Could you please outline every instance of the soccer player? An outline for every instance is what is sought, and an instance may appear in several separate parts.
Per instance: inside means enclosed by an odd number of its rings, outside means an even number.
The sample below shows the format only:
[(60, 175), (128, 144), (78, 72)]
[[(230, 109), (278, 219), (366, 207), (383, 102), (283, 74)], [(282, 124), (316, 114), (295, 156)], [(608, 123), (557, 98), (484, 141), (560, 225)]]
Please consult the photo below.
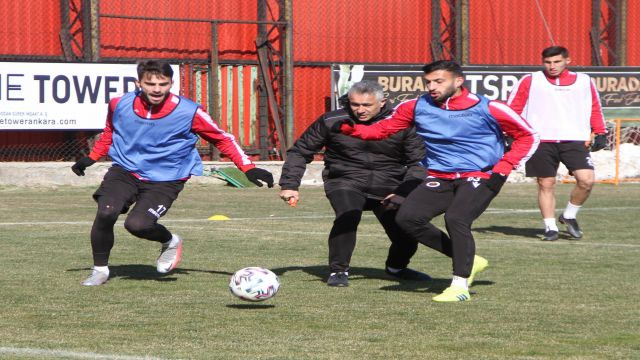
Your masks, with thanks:
[(412, 128), (404, 130), (387, 139), (376, 142), (370, 142), (331, 132), (331, 127), (347, 119), (366, 126), (379, 122), (391, 113), (392, 109), (387, 103), (381, 86), (371, 80), (354, 83), (348, 92), (348, 100), (343, 109), (325, 113), (308, 127), (288, 151), (279, 182), (281, 188), (280, 197), (286, 201), (298, 201), (300, 183), (307, 165), (324, 146), (324, 161), (325, 168), (323, 173), (325, 193), (335, 211), (335, 220), (328, 239), (330, 275), (326, 285), (342, 287), (347, 286), (351, 257), (356, 244), (356, 233), (363, 211), (369, 210), (373, 212), (385, 230), (391, 242), (385, 269), (387, 273), (395, 278), (409, 280), (429, 280), (430, 276), (406, 267), (416, 251), (418, 242), (410, 240), (395, 224), (395, 209), (388, 209), (380, 202), (406, 179), (413, 179), (419, 182), (425, 177), (425, 169), (419, 164), (426, 152), (423, 143)]
[[(419, 242), (452, 258), (453, 274), (452, 284), (432, 300), (439, 302), (454, 302), (471, 300), (469, 289), (478, 273), (488, 267), (488, 261), (482, 257), (475, 255), (475, 243), (471, 230), (472, 222), (482, 214), (500, 190), (513, 168), (525, 161), (535, 150), (539, 141), (535, 131), (516, 113), (506, 105), (469, 92), (463, 85), (464, 77), (462, 69), (456, 62), (445, 60), (431, 63), (423, 66), (425, 85), (428, 93), (418, 98), (400, 103), (389, 118), (370, 126), (345, 122), (339, 126), (342, 133), (363, 139), (378, 140), (415, 125), (417, 132), (426, 144), (427, 152), (422, 164), (428, 169), (428, 177), (403, 199), (397, 199), (399, 194), (390, 195), (388, 201), (401, 203), (396, 218), (399, 227)], [(443, 213), (447, 234), (432, 224), (430, 220)], [(510, 150), (505, 154), (503, 132), (514, 139)]]
[[(544, 221), (545, 231), (542, 240), (553, 241), (558, 239), (558, 228), (555, 221), (555, 209), (556, 205), (555, 192), (556, 174), (561, 161), (576, 179), (576, 184), (572, 191), (567, 205), (564, 211), (559, 217), (559, 222), (566, 225), (567, 230), (573, 239), (581, 239), (583, 233), (576, 219), (578, 212), (591, 193), (595, 179), (594, 168), (589, 151), (598, 151), (606, 146), (606, 128), (597, 90), (588, 75), (569, 71), (567, 67), (571, 61), (568, 50), (561, 46), (552, 46), (541, 51), (544, 70), (524, 76), (509, 95), (508, 104), (526, 119), (539, 133), (541, 143), (534, 155), (526, 162), (526, 177), (536, 177), (538, 188), (538, 203)], [(591, 143), (592, 132), (596, 134), (593, 143)]]
[(168, 63), (152, 60), (139, 62), (137, 69), (138, 77), (136, 83), (138, 90), (110, 100), (104, 131), (87, 157), (83, 157), (72, 166), (72, 172), (83, 177), (85, 169), (107, 154), (112, 158), (113, 165), (106, 173), (100, 186), (92, 196), (99, 206), (91, 231), (91, 242), (94, 266), (91, 274), (81, 284), (87, 286), (103, 285), (109, 278), (108, 260), (114, 241), (114, 225), (120, 214), (127, 213), (130, 207), (135, 204), (127, 216), (124, 226), (133, 236), (161, 243), (161, 252), (155, 263), (158, 273), (167, 273), (176, 268), (181, 258), (183, 240), (158, 223), (159, 218), (165, 215), (183, 188), (186, 181), (193, 175), (202, 175), (202, 162), (195, 146), (198, 139), (197, 134), (212, 143), (258, 186), (265, 182), (270, 187), (274, 186), (271, 172), (256, 167), (237, 144), (233, 136), (220, 129), (199, 105), (188, 99), (171, 93), (173, 71)]

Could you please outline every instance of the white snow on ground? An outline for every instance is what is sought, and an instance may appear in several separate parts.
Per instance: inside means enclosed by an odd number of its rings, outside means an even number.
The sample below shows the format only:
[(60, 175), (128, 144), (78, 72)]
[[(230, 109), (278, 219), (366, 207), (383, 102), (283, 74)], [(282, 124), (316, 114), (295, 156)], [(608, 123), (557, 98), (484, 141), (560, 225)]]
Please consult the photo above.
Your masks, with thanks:
[[(620, 154), (619, 179), (630, 178), (636, 178), (640, 179), (640, 145), (628, 144), (620, 144)], [(602, 150), (600, 151), (591, 153), (595, 168), (596, 180), (614, 179), (615, 175), (615, 152), (612, 150)], [(532, 182), (534, 178), (526, 178), (524, 175), (524, 166), (514, 171), (509, 177), (509, 182)], [(560, 164), (558, 172), (558, 180), (562, 180), (569, 173), (564, 165)]]

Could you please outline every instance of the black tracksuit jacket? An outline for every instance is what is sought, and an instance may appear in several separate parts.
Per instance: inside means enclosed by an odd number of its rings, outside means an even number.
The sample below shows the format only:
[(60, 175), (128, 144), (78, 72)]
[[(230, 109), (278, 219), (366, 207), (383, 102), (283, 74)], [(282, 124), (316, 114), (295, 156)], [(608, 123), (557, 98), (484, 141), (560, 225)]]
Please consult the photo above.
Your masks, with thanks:
[(412, 178), (423, 179), (427, 176), (425, 170), (419, 163), (424, 159), (426, 150), (423, 141), (415, 132), (414, 128), (405, 129), (385, 139), (377, 141), (359, 139), (330, 131), (333, 125), (349, 117), (359, 124), (369, 125), (381, 121), (392, 112), (392, 108), (386, 103), (379, 115), (367, 122), (360, 122), (348, 108), (325, 113), (310, 125), (287, 152), (287, 158), (283, 166), (279, 184), (283, 190), (298, 190), (307, 165), (324, 146), (324, 162), (323, 181), (327, 195), (337, 189), (361, 191), (371, 198), (382, 199), (393, 191), (403, 180)]

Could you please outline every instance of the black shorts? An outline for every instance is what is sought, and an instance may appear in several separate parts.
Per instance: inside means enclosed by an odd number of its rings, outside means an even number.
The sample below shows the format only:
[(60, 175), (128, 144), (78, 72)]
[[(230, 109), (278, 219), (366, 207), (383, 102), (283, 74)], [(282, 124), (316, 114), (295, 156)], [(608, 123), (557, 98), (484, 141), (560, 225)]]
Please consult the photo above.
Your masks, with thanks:
[(556, 177), (560, 162), (564, 164), (569, 171), (573, 171), (583, 169), (589, 169), (594, 170), (592, 159), (584, 141), (572, 141), (559, 143), (545, 142), (541, 142), (538, 148), (531, 158), (525, 163), (526, 177)]
[(93, 195), (94, 200), (98, 202), (101, 197), (109, 198), (111, 204), (118, 204), (121, 208), (120, 212), (123, 214), (127, 213), (131, 205), (136, 204), (132, 212), (143, 212), (156, 218), (157, 219), (166, 214), (171, 205), (177, 198), (179, 193), (183, 190), (185, 181), (181, 180), (177, 181), (161, 182), (149, 182), (141, 181), (126, 170), (118, 166), (112, 166), (106, 173), (100, 186)]

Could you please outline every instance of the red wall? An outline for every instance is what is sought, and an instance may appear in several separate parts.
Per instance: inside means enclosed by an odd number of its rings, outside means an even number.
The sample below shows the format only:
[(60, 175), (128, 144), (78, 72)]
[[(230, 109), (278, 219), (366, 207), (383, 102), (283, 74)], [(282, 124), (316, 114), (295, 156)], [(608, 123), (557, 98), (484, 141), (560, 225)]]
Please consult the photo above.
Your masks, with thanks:
[(627, 33), (627, 65), (632, 65), (636, 66), (640, 65), (640, 49), (637, 44), (640, 44), (640, 1), (627, 1), (627, 25), (629, 29)]
[[(207, 22), (145, 21), (125, 19), (100, 18), (101, 43), (100, 56), (110, 58), (114, 57), (137, 58), (142, 54), (146, 57), (208, 59), (211, 47), (211, 24)], [(150, 2), (146, 0), (112, 0), (100, 2), (100, 13), (146, 17), (192, 19), (207, 19), (255, 21), (257, 17), (257, 1), (199, 0), (189, 0), (187, 7), (187, 2), (162, 0)], [(258, 29), (254, 24), (219, 24), (218, 31), (218, 46), (220, 59), (255, 59), (255, 41)], [(267, 19), (272, 20), (277, 13), (274, 1), (270, 1)]]
[(296, 138), (318, 117), (329, 109), (325, 106), (329, 100), (331, 87), (330, 80), (331, 75), (329, 67), (296, 67), (294, 73), (294, 135)]
[(31, 0), (27, 1), (0, 1), (0, 54), (15, 55), (56, 56), (62, 55), (59, 36), (60, 28), (60, 6), (58, 1), (44, 0)]
[(328, 1), (306, 0), (297, 0), (293, 2), (294, 42), (295, 61), (357, 62), (423, 63), (430, 59), (430, 28), (431, 8), (430, 1), (420, 1), (354, 0), (346, 1), (340, 0)]
[(572, 1), (540, 0), (539, 2), (543, 17), (534, 0), (475, 0), (469, 2), (470, 19), (469, 24), (470, 33), (469, 37), (470, 55), (469, 60), (471, 64), (538, 65), (541, 60), (541, 50), (553, 45), (551, 37), (557, 45), (563, 45), (570, 50), (573, 65), (591, 65), (591, 58), (589, 33), (591, 29), (591, 0)]

